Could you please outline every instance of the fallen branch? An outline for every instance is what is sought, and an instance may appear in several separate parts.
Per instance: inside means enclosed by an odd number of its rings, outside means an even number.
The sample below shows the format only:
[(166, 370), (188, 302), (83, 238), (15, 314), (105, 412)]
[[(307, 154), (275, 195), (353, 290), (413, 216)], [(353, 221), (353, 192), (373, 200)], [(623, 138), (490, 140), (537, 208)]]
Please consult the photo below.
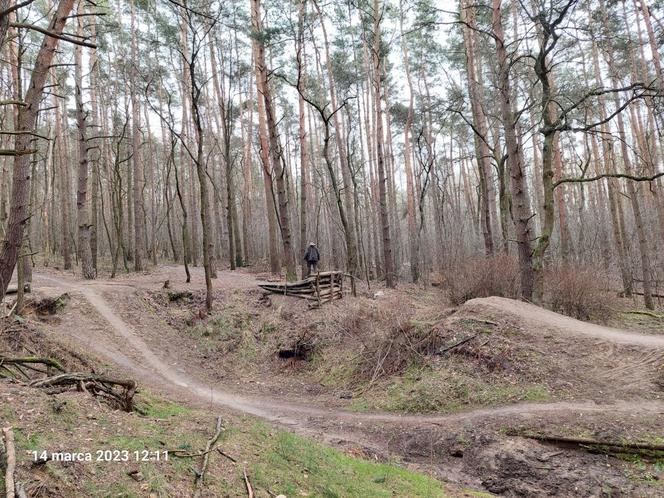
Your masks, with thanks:
[(646, 311), (635, 310), (631, 311), (624, 311), (621, 313), (628, 314), (635, 314), (648, 316), (657, 319), (664, 319), (664, 314), (659, 314), (652, 312)]
[(231, 456), (222, 451), (220, 448), (215, 449), (223, 456), (230, 460), (231, 462), (236, 463), (237, 463), (237, 460)]
[(441, 355), (451, 350), (468, 342), (478, 336), (480, 334), (475, 334), (457, 342), (452, 345), (442, 349), (439, 352)]
[(5, 318), (6, 318), (10, 317), (15, 310), (18, 304), (18, 300), (16, 300), (13, 305), (9, 311), (5, 316)]
[(61, 372), (65, 372), (65, 371), (61, 364), (55, 360), (50, 358), (30, 357), (26, 357), (12, 358), (0, 356), (0, 365), (16, 365), (41, 364), (49, 368), (53, 368)]
[(243, 469), (243, 474), (246, 487), (248, 495), (249, 498), (254, 498), (254, 492), (247, 473), (246, 468)]
[[(25, 382), (31, 383), (32, 379), (26, 370), (49, 376), (53, 369), (63, 373), (65, 371), (58, 362), (49, 358), (30, 357), (18, 358), (10, 358), (0, 356), (0, 377), (9, 378), (17, 381), (21, 375)], [(36, 367), (41, 365), (45, 367), (44, 370)]]
[[(96, 374), (82, 373), (65, 373), (51, 377), (35, 380), (30, 383), (30, 387), (49, 388), (75, 387), (89, 392), (96, 396), (101, 396), (106, 398), (119, 405), (122, 410), (129, 412), (133, 411), (133, 398), (136, 391), (136, 382), (130, 379), (118, 379), (101, 376)], [(114, 389), (114, 386), (119, 386), (124, 389), (120, 392)]]
[[(651, 292), (651, 297), (660, 298), (664, 298), (664, 294), (652, 293)], [(618, 290), (620, 291), (615, 291), (618, 295), (620, 297), (625, 297), (625, 292), (622, 290)], [(632, 291), (632, 295), (644, 296), (643, 292), (636, 291)]]
[(200, 471), (196, 471), (196, 478), (194, 482), (194, 490), (193, 497), (196, 498), (200, 497), (201, 493), (201, 488), (209, 462), (209, 456), (211, 449), (217, 442), (223, 430), (222, 419), (219, 415), (216, 421), (216, 431), (212, 438), (208, 440), (205, 450), (203, 454), (204, 456)]
[(5, 482), (6, 498), (15, 498), (15, 484), (14, 475), (16, 463), (16, 457), (14, 441), (14, 434), (11, 427), (7, 427), (2, 430), (3, 431), (5, 446), (5, 451), (7, 460), (5, 478)]
[(634, 453), (646, 456), (650, 453), (664, 453), (664, 445), (660, 444), (654, 444), (633, 442), (605, 441), (596, 440), (589, 438), (578, 438), (562, 436), (514, 432), (509, 434), (512, 435), (559, 445), (570, 445), (593, 449), (593, 448), (602, 449), (609, 453)]
[(186, 450), (179, 449), (169, 450), (168, 451), (169, 456), (180, 458), (192, 458), (204, 456), (209, 453), (213, 451), (218, 450), (217, 448), (213, 448), (206, 451), (202, 451), (190, 453), (185, 452)]

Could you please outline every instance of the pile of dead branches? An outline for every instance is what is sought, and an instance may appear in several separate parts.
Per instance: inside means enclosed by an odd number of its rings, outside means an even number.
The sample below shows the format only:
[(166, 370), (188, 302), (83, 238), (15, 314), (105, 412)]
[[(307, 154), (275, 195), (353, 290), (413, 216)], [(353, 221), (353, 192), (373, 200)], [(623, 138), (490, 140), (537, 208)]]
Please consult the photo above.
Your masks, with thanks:
[(29, 357), (16, 358), (0, 356), (0, 378), (7, 378), (31, 387), (45, 389), (48, 394), (58, 394), (73, 389), (90, 394), (103, 400), (111, 406), (129, 412), (134, 411), (133, 398), (136, 392), (136, 382), (130, 379), (120, 379), (103, 376), (94, 373), (68, 372), (55, 360), (49, 358)]

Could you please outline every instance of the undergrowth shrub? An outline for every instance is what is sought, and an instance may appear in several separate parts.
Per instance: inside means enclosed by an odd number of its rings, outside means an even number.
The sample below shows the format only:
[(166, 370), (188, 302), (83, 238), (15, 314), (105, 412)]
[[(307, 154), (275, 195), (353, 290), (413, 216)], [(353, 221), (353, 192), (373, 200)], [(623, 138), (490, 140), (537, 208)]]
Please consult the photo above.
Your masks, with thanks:
[(330, 330), (335, 330), (338, 335), (337, 341), (356, 343), (356, 354), (351, 382), (361, 383), (366, 381), (372, 383), (381, 378), (401, 374), (410, 366), (420, 361), (424, 356), (432, 354), (442, 346), (440, 335), (430, 325), (413, 323), (413, 309), (396, 301), (392, 306), (357, 306), (344, 310), (327, 323)]
[(479, 257), (466, 260), (447, 271), (445, 277), (449, 299), (455, 305), (459, 305), (471, 299), (484, 297), (495, 296), (514, 298), (518, 297), (520, 284), (518, 262), (515, 258), (503, 255), (498, 255), (491, 257)]
[(603, 270), (594, 267), (560, 264), (547, 269), (545, 275), (546, 306), (552, 310), (582, 320), (601, 320), (606, 321), (612, 313), (612, 309), (608, 291), (608, 277)]
[[(612, 307), (607, 293), (609, 278), (603, 270), (592, 266), (582, 266), (566, 264), (559, 264), (548, 267), (545, 272), (545, 306), (552, 310), (582, 320), (605, 320), (612, 315)], [(447, 271), (445, 277), (448, 297), (454, 305), (459, 305), (471, 299), (493, 296), (497, 296), (518, 299), (520, 294), (520, 282), (518, 262), (516, 258), (503, 255), (490, 257), (479, 257), (466, 260)]]

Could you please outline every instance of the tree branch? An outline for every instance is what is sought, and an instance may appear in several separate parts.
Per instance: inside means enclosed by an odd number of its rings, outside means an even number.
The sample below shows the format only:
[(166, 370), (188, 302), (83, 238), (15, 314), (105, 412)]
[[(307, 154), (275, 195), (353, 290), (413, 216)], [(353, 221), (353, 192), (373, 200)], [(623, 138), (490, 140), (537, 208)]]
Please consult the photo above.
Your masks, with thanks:
[(96, 49), (97, 45), (83, 41), (74, 39), (68, 36), (63, 35), (59, 35), (48, 30), (32, 24), (12, 22), (10, 25), (12, 27), (21, 29), (30, 29), (41, 33), (47, 36), (59, 39), (66, 42), (94, 49)]
[(577, 178), (565, 178), (558, 181), (553, 184), (553, 189), (564, 183), (584, 183), (596, 181), (605, 178), (622, 178), (640, 182), (650, 182), (664, 176), (664, 172), (663, 172), (650, 176), (637, 176), (619, 173), (609, 174), (603, 174), (592, 177), (585, 178), (581, 177)]

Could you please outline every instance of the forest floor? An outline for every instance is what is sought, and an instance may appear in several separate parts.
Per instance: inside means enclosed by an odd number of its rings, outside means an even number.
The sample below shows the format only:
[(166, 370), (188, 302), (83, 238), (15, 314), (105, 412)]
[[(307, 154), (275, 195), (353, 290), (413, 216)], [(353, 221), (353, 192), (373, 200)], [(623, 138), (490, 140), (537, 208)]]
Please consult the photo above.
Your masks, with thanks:
[[(655, 316), (636, 332), (582, 322), (528, 304), (500, 298), (473, 299), (457, 309), (445, 306), (442, 292), (405, 286), (398, 290), (374, 289), (310, 312), (300, 300), (279, 296), (265, 296), (256, 286), (256, 276), (246, 272), (221, 271), (214, 282), (216, 311), (210, 318), (201, 319), (203, 275), (194, 267), (192, 283), (184, 285), (182, 268), (165, 265), (152, 272), (86, 282), (56, 270), (39, 270), (34, 276), (34, 295), (41, 297), (69, 293), (71, 299), (57, 317), (38, 324), (51, 340), (93, 354), (156, 394), (189, 409), (215, 413), (221, 409), (257, 417), (301, 435), (313, 437), (353, 455), (385, 462), (396, 458), (441, 480), (499, 494), (577, 496), (660, 495), (664, 453), (599, 452), (598, 447), (559, 442), (565, 438), (588, 438), (604, 441), (662, 444), (664, 340), (664, 327)], [(552, 436), (559, 441), (541, 442), (528, 436)], [(414, 490), (391, 490), (397, 496), (409, 496)], [(429, 485), (424, 495), (437, 495)], [(162, 289), (168, 279), (172, 289)]]

